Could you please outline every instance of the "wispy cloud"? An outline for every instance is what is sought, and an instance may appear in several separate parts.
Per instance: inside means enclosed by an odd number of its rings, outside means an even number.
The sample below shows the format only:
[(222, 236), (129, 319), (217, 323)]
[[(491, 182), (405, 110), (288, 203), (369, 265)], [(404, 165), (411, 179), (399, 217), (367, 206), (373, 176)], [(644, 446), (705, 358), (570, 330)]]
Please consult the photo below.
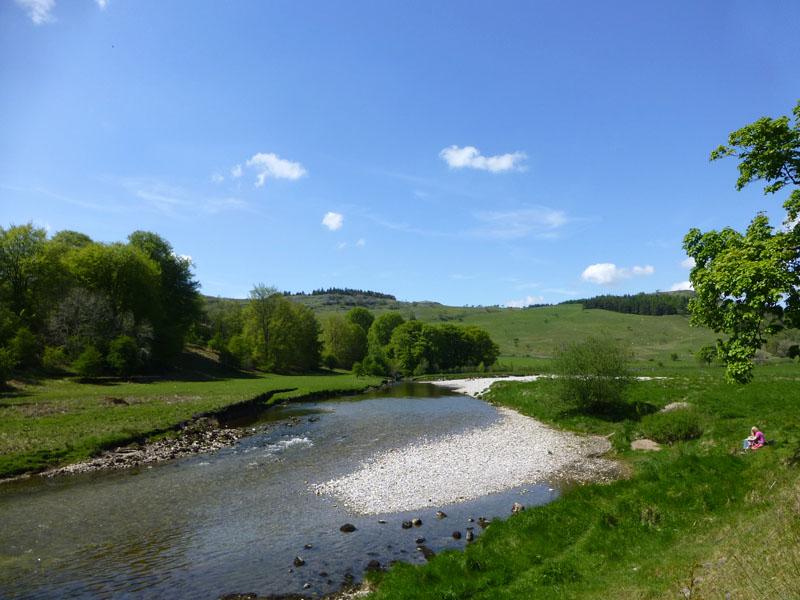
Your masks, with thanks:
[(16, 3), (26, 11), (34, 24), (38, 25), (50, 22), (55, 22), (56, 18), (52, 15), (52, 11), (55, 5), (55, 0), (16, 0)]
[(482, 155), (477, 148), (470, 146), (460, 147), (453, 145), (440, 151), (439, 156), (452, 168), (469, 168), (489, 171), (493, 173), (497, 173), (515, 170), (520, 171), (526, 170), (526, 166), (518, 164), (527, 157), (525, 153), (520, 151), (487, 157)]
[(215, 214), (230, 210), (247, 210), (248, 206), (243, 200), (233, 197), (203, 197), (180, 188), (155, 180), (134, 178), (130, 178), (123, 181), (123, 185), (132, 195), (144, 201), (152, 208), (168, 215), (175, 216), (184, 216), (197, 213)]
[(97, 5), (102, 9), (103, 9), (107, 6), (108, 2), (108, 0), (96, 0)]
[(512, 300), (507, 302), (505, 306), (511, 308), (523, 308), (531, 305), (544, 303), (544, 296), (526, 296), (526, 298), (519, 300)]
[(366, 240), (363, 238), (361, 238), (356, 242), (356, 246), (362, 247), (366, 245)]
[(469, 233), (484, 237), (507, 239), (516, 239), (532, 235), (541, 239), (552, 239), (558, 237), (558, 230), (570, 221), (564, 212), (546, 207), (532, 207), (523, 209), (504, 211), (481, 211), (473, 213), (474, 217), (483, 223), (483, 226)]
[(690, 269), (695, 267), (696, 263), (695, 264), (695, 259), (691, 257), (687, 257), (681, 262), (681, 266), (685, 268), (689, 268)]
[(237, 178), (241, 177), (243, 172), (241, 164), (236, 164), (231, 170), (231, 175), (233, 178)]
[(333, 212), (329, 212), (325, 214), (322, 220), (322, 224), (330, 230), (333, 231), (337, 230), (341, 228), (343, 224), (343, 215), (338, 213)]
[(257, 173), (256, 188), (263, 185), (267, 177), (278, 179), (285, 179), (296, 180), (307, 174), (307, 170), (299, 162), (295, 162), (281, 158), (273, 153), (257, 153), (253, 157), (246, 161), (246, 165), (254, 169)]
[(581, 276), (582, 280), (602, 285), (613, 285), (630, 278), (634, 276), (647, 275), (652, 275), (655, 269), (649, 265), (643, 267), (635, 266), (631, 269), (618, 267), (612, 263), (600, 263), (589, 266), (585, 269)]

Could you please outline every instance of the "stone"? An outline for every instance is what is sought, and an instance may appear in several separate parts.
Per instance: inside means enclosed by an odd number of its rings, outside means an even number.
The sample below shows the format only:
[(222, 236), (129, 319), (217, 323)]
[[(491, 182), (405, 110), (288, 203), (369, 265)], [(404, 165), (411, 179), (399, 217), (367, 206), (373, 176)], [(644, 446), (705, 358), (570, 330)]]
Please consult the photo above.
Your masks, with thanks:
[(422, 524), (422, 522), (420, 518), (415, 518), (411, 520), (411, 524), (415, 527), (420, 527)]
[(353, 525), (349, 523), (345, 524), (340, 527), (340, 531), (344, 533), (348, 533), (352, 532), (356, 530), (356, 527)]
[(293, 563), (295, 567), (299, 567), (303, 566), (306, 562), (301, 558), (302, 557), (296, 556), (293, 562)]
[(511, 510), (512, 514), (518, 514), (524, 511), (525, 507), (521, 504), (517, 502), (515, 502)]
[(475, 536), (473, 532), (471, 531), (467, 531), (466, 536), (466, 540), (469, 542), (473, 541), (475, 538)]
[(409, 529), (413, 526), (411, 522), (412, 521), (406, 521), (402, 522), (402, 528), (405, 529)]
[(676, 410), (686, 409), (692, 407), (691, 403), (685, 402), (673, 402), (668, 404), (658, 412), (663, 413), (670, 412)]
[(419, 537), (421, 538), (417, 538), (415, 541), (416, 544), (422, 544), (427, 540), (423, 537)]
[(436, 512), (436, 516), (438, 519), (442, 519), (447, 518), (447, 515), (442, 511), (438, 511)]
[(422, 553), (425, 559), (429, 560), (435, 556), (435, 552), (423, 545), (421, 545), (417, 547), (417, 551)]
[(485, 529), (490, 525), (490, 521), (484, 517), (480, 517), (477, 522), (477, 524), (482, 528), (480, 529)]
[(370, 572), (375, 572), (380, 570), (381, 566), (379, 561), (375, 559), (371, 559), (373, 560), (370, 560), (366, 568), (365, 567), (365, 571)]
[(631, 447), (633, 450), (652, 451), (658, 451), (661, 449), (660, 445), (656, 442), (652, 440), (646, 439), (641, 439), (631, 442)]
[(309, 583), (305, 583), (303, 586), (304, 589), (309, 589), (311, 586), (311, 584)]
[(461, 532), (457, 530), (455, 531), (454, 531), (452, 535), (453, 539), (458, 540), (460, 540), (462, 536)]
[(379, 522), (377, 523), (381, 524), (385, 524), (388, 522), (385, 520), (381, 519), (377, 521)]
[(312, 544), (307, 544), (303, 547), (306, 549), (311, 549), (313, 548)]

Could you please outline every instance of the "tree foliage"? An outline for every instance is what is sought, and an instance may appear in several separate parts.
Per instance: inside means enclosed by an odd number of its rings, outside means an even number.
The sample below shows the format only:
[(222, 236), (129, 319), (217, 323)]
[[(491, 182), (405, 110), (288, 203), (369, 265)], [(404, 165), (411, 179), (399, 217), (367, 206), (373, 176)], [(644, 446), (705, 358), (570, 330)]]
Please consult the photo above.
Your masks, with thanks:
[[(718, 333), (725, 333), (729, 337), (717, 339), (718, 355), (725, 365), (727, 380), (744, 384), (752, 379), (752, 358), (768, 337), (785, 329), (800, 327), (800, 225), (797, 218), (800, 213), (800, 189), (794, 189), (783, 204), (787, 217), (783, 226), (777, 229), (771, 226), (765, 214), (759, 212), (743, 234), (729, 227), (704, 233), (697, 229), (691, 229), (684, 239), (684, 250), (696, 261), (690, 277), (697, 296), (690, 302), (691, 324), (707, 326)], [(741, 189), (752, 181), (766, 181), (765, 194), (777, 192), (787, 186), (800, 186), (800, 100), (794, 110), (794, 124), (785, 116), (775, 120), (765, 117), (732, 133), (727, 146), (722, 145), (712, 152), (711, 161), (732, 155), (739, 159), (736, 189)]]
[(46, 347), (62, 347), (66, 359), (73, 362), (89, 348), (101, 355), (100, 366), (105, 363), (112, 340), (124, 334), (135, 344), (140, 367), (162, 367), (171, 364), (182, 350), (188, 333), (199, 316), (198, 283), (193, 280), (190, 260), (176, 255), (167, 241), (151, 232), (134, 232), (126, 243), (100, 243), (79, 232), (62, 230), (48, 239), (46, 231), (30, 224), (0, 229), (0, 347), (13, 348), (18, 357), (16, 368), (22, 370), (37, 366)]
[(671, 293), (658, 293), (652, 294), (640, 293), (633, 295), (603, 295), (580, 301), (585, 309), (602, 309), (627, 314), (647, 315), (654, 316), (688, 314), (689, 296)]

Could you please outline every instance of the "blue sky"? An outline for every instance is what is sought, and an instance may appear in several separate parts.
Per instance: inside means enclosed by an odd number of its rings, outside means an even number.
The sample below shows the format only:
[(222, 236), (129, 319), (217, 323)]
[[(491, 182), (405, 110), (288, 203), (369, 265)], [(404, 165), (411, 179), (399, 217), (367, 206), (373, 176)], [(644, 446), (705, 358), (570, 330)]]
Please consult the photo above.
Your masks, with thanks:
[(735, 192), (736, 160), (708, 163), (708, 154), (734, 130), (761, 117), (788, 115), (800, 96), (800, 55), (796, 0), (759, 2), (373, 1), (5, 0), (0, 7), (0, 226), (32, 222), (51, 231), (78, 230), (99, 241), (121, 241), (138, 228), (156, 232), (171, 242), (177, 253), (191, 256), (204, 294), (242, 298), (259, 281), (295, 292), (333, 286), (375, 290), (406, 300), (431, 300), (453, 305), (555, 303), (572, 298), (673, 289), (689, 279), (681, 241), (689, 228), (745, 227), (759, 209), (780, 222), (783, 196), (765, 197), (757, 185)]

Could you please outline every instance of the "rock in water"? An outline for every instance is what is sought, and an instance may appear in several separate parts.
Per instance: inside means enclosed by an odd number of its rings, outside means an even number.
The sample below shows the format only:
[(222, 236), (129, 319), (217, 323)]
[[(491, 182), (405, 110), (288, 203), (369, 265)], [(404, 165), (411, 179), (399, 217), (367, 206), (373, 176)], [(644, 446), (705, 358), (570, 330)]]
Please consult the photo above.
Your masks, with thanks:
[(524, 511), (525, 507), (521, 504), (517, 502), (515, 502), (512, 508), (512, 514), (518, 514)]
[(412, 521), (406, 521), (402, 522), (402, 528), (405, 529), (409, 529), (413, 526), (411, 522)]
[(457, 530), (455, 531), (454, 531), (452, 535), (453, 539), (458, 540), (460, 540), (462, 536), (461, 532)]
[(411, 524), (415, 527), (420, 527), (422, 524), (422, 522), (420, 518), (415, 518), (411, 520)]
[(379, 561), (375, 559), (371, 559), (373, 560), (370, 560), (366, 568), (365, 567), (365, 571), (372, 572), (379, 571), (381, 566)]
[(293, 562), (293, 563), (295, 567), (299, 567), (304, 566), (305, 562), (301, 557), (297, 556), (296, 557)]
[(447, 517), (447, 515), (442, 511), (437, 511), (436, 513), (436, 517), (439, 519), (443, 519)]
[(466, 536), (466, 541), (470, 542), (474, 540), (475, 538), (475, 536), (473, 532), (471, 531), (467, 531)]
[(356, 527), (353, 525), (348, 523), (341, 526), (340, 529), (341, 532), (348, 533), (352, 532), (356, 530)]

